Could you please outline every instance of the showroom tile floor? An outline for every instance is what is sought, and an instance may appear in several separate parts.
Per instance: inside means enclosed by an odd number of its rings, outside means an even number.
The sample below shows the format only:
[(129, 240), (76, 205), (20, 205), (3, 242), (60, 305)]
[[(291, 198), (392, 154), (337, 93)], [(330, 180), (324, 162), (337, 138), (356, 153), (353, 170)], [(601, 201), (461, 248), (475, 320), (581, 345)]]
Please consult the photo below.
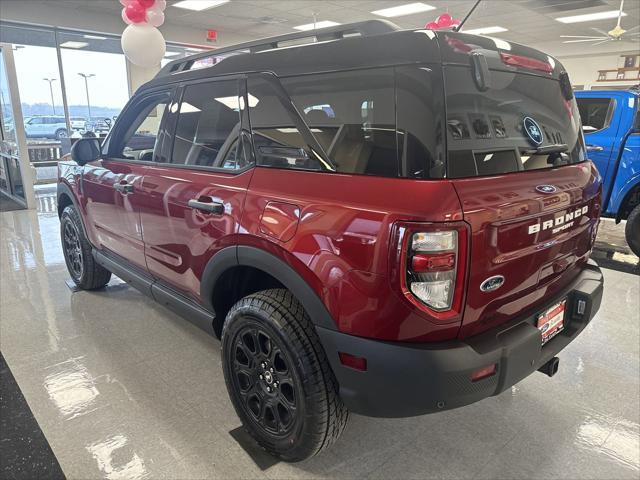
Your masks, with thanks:
[(605, 269), (605, 294), (601, 311), (579, 339), (561, 353), (560, 372), (552, 379), (536, 373), (500, 396), (457, 410), (410, 419), (373, 419), (353, 415), (345, 433), (334, 448), (306, 462), (291, 465), (278, 463), (262, 471), (229, 433), (240, 425), (225, 391), (220, 362), (220, 343), (114, 278), (104, 291), (72, 293), (65, 282), (68, 278), (59, 244), (55, 197), (39, 195), (39, 212), (23, 211), (0, 213), (0, 350), (68, 479), (205, 478), (606, 478), (640, 478), (640, 364), (640, 276)]

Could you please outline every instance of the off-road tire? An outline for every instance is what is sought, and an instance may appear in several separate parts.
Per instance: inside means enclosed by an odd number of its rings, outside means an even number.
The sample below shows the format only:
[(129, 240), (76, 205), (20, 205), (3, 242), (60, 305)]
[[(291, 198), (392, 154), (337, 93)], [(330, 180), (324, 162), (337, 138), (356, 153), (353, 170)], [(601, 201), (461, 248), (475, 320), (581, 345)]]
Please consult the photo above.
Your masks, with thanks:
[(627, 219), (625, 230), (625, 236), (628, 244), (632, 251), (640, 258), (640, 203), (632, 210)]
[[(112, 273), (97, 263), (92, 255), (92, 248), (84, 233), (82, 221), (74, 205), (69, 205), (64, 209), (60, 219), (60, 229), (62, 248), (67, 268), (72, 279), (78, 288), (85, 290), (92, 290), (104, 287), (109, 281)], [(65, 230), (68, 236), (69, 232), (74, 232), (77, 237), (78, 243), (76, 252), (80, 254), (76, 256), (70, 251), (68, 238), (65, 240)]]
[[(252, 294), (239, 300), (227, 314), (222, 333), (222, 354), (224, 375), (228, 391), (235, 409), (248, 433), (269, 453), (285, 461), (294, 462), (306, 459), (317, 454), (334, 443), (344, 430), (348, 419), (348, 411), (338, 396), (338, 385), (321, 344), (308, 315), (298, 300), (286, 289), (269, 289)], [(278, 436), (271, 433), (249, 409), (249, 404), (243, 397), (238, 379), (240, 374), (248, 378), (234, 363), (240, 347), (240, 356), (246, 347), (246, 335), (253, 329), (271, 336), (270, 348), (281, 349), (276, 354), (283, 353), (295, 379), (295, 397), (298, 402), (295, 412), (295, 421), (291, 431)], [(267, 397), (265, 380), (256, 374), (250, 378), (254, 383), (244, 391), (260, 393), (259, 388), (263, 388), (262, 392)]]

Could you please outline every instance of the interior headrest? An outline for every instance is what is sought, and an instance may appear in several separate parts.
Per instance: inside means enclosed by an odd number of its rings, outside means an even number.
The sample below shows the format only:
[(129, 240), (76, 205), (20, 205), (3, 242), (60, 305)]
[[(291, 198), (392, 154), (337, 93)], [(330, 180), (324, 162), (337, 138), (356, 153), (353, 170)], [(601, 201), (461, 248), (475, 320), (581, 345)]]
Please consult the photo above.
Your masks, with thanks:
[(322, 124), (333, 123), (333, 119), (328, 115), (326, 111), (322, 110), (311, 110), (304, 116), (309, 124)]

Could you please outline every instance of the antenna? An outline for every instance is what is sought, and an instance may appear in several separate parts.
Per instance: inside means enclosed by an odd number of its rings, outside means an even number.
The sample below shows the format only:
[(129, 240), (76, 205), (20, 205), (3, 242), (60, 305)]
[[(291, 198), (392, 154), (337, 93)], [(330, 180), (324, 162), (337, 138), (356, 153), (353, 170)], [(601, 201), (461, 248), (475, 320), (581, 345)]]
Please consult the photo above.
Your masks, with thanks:
[(470, 10), (466, 15), (458, 26), (454, 27), (453, 31), (459, 32), (464, 24), (474, 11), (481, 1), (482, 0), (477, 0), (476, 2)]

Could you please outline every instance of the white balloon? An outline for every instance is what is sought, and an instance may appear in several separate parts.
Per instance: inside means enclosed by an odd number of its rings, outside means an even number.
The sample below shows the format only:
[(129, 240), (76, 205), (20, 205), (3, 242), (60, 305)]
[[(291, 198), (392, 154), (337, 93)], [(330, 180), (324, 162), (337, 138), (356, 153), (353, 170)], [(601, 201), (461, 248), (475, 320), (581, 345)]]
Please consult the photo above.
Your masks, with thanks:
[(164, 11), (166, 8), (166, 0), (156, 0), (152, 8), (157, 9), (161, 10), (159, 11)]
[(127, 25), (131, 25), (133, 22), (130, 20), (128, 18), (125, 12), (126, 10), (127, 9), (123, 8), (121, 14), (122, 19)]
[(133, 64), (144, 67), (151, 67), (159, 65), (166, 51), (166, 43), (160, 31), (156, 28), (150, 25), (142, 24), (131, 24), (124, 31), (121, 38), (121, 46), (126, 56)]
[(159, 27), (163, 24), (165, 20), (165, 16), (163, 12), (154, 6), (146, 11), (146, 19), (147, 23), (155, 27)]

